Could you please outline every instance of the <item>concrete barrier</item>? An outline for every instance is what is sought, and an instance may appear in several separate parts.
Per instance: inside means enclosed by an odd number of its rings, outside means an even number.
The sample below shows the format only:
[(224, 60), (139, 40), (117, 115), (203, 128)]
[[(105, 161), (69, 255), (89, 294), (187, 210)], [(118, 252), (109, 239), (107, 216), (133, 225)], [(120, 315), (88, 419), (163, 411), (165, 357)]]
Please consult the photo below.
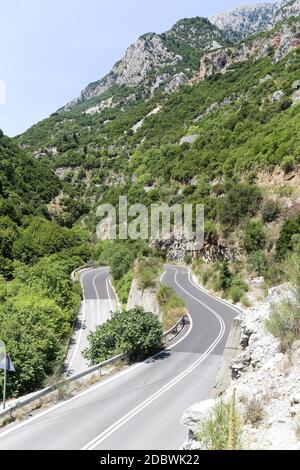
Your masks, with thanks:
[(242, 328), (241, 329), (242, 321), (240, 318), (236, 318), (233, 322), (226, 345), (222, 359), (222, 362), (216, 380), (216, 384), (214, 388), (214, 396), (217, 398), (221, 396), (226, 390), (229, 386), (231, 382), (230, 364), (241, 352), (240, 344)]

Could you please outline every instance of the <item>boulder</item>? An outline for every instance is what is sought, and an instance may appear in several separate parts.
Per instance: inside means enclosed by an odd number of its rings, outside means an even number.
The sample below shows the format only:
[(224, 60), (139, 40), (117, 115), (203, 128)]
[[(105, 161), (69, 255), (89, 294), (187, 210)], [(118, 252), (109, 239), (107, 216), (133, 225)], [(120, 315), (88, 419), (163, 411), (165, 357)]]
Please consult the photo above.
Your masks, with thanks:
[(284, 91), (280, 90), (279, 90), (275, 92), (274, 92), (272, 96), (273, 97), (273, 101), (277, 102), (281, 101), (281, 100), (285, 95)]
[(181, 420), (181, 425), (195, 432), (198, 430), (202, 423), (209, 419), (211, 415), (213, 410), (217, 403), (217, 401), (213, 399), (209, 399), (195, 404), (186, 411), (183, 416)]
[(292, 87), (293, 90), (299, 90), (300, 88), (300, 80), (297, 80), (293, 82)]
[(186, 143), (192, 144), (199, 138), (199, 134), (194, 134), (192, 135), (184, 136), (180, 141), (180, 145), (182, 145)]

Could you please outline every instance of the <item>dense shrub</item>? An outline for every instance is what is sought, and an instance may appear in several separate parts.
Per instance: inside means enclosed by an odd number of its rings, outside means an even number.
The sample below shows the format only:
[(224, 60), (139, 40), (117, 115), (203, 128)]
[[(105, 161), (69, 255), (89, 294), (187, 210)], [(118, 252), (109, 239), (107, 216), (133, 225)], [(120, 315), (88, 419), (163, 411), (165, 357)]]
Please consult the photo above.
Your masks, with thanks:
[(291, 286), (290, 292), (287, 292), (287, 297), (282, 301), (273, 305), (271, 316), (266, 322), (266, 326), (269, 332), (279, 339), (282, 352), (284, 352), (291, 347), (294, 341), (300, 337), (300, 258), (299, 254), (294, 254), (286, 261), (285, 268), (285, 275)]
[(226, 291), (231, 287), (232, 283), (233, 276), (231, 271), (230, 270), (228, 261), (224, 261), (221, 265), (220, 268), (218, 280), (218, 286), (217, 286), (219, 290)]
[(264, 203), (262, 210), (262, 219), (264, 223), (268, 223), (272, 222), (276, 220), (280, 214), (280, 208), (277, 202), (270, 200), (269, 200)]
[(158, 258), (149, 257), (147, 258), (143, 258), (138, 261), (136, 272), (137, 275), (138, 285), (140, 289), (154, 288), (157, 285), (159, 273), (162, 271), (162, 261)]
[(268, 262), (267, 257), (264, 251), (260, 250), (252, 253), (248, 256), (247, 261), (247, 267), (250, 272), (258, 276), (264, 276), (265, 273), (268, 267)]
[(220, 199), (218, 207), (218, 215), (219, 219), (222, 224), (231, 226), (236, 225), (247, 215), (254, 215), (257, 211), (262, 197), (260, 189), (255, 186), (247, 185), (236, 185), (231, 188), (224, 197)]
[(276, 248), (276, 259), (280, 260), (284, 259), (287, 254), (293, 250), (297, 241), (294, 237), (300, 235), (300, 216), (288, 220), (284, 223), (277, 241)]
[(222, 401), (216, 405), (211, 414), (211, 417), (204, 422), (201, 426), (201, 428), (196, 434), (196, 438), (201, 444), (202, 448), (209, 451), (236, 450), (240, 450), (242, 446), (241, 441), (242, 426), (241, 425), (242, 422), (237, 409), (236, 405), (235, 392), (230, 403), (226, 403)]
[(251, 222), (246, 226), (245, 230), (244, 243), (244, 247), (247, 253), (251, 253), (255, 251), (261, 250), (264, 247), (266, 239), (265, 237), (264, 228), (261, 222)]
[(162, 344), (162, 327), (158, 318), (152, 313), (146, 312), (141, 308), (132, 309), (134, 310), (118, 312), (114, 314), (113, 318), (101, 326), (97, 327), (96, 331), (89, 336), (89, 346), (84, 353), (85, 358), (92, 364), (96, 364), (109, 358), (121, 353), (127, 353), (131, 360), (142, 359), (158, 351)]
[(162, 285), (159, 290), (157, 294), (157, 299), (162, 309), (163, 316), (162, 320), (165, 331), (169, 330), (173, 326), (186, 314), (186, 309), (184, 301), (179, 297), (173, 289), (167, 286)]
[(234, 286), (230, 288), (228, 295), (231, 300), (235, 303), (238, 303), (242, 298), (244, 293), (240, 286)]
[(284, 158), (282, 162), (281, 167), (286, 174), (291, 172), (295, 169), (295, 165), (296, 165), (294, 157), (290, 156), (288, 156)]

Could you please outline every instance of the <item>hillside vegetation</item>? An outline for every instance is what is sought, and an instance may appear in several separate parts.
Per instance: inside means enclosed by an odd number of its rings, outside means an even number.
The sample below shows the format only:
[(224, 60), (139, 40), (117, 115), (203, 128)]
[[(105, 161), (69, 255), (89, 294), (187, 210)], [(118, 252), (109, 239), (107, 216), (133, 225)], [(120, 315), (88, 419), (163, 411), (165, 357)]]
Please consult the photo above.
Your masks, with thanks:
[[(69, 229), (61, 226), (51, 219), (47, 209), (47, 204), (60, 191), (60, 182), (48, 165), (19, 150), (11, 140), (1, 134), (0, 141), (0, 203), (1, 209), (0, 226), (0, 314), (1, 336), (13, 360), (17, 373), (10, 376), (8, 386), (8, 396), (15, 396), (32, 391), (40, 387), (53, 372), (60, 369), (72, 330), (73, 323), (77, 315), (81, 296), (80, 286), (74, 285), (70, 278), (70, 273), (90, 256), (86, 236), (80, 228)], [(2, 385), (0, 380), (0, 394)]]
[[(173, 256), (172, 247), (163, 243), (150, 247), (146, 241), (96, 241), (96, 208), (101, 203), (118, 204), (120, 196), (127, 196), (130, 204), (142, 203), (147, 207), (164, 201), (170, 205), (186, 203), (204, 204), (206, 213), (204, 250), (191, 254), (182, 246), (180, 261), (191, 262), (194, 254), (194, 269), (201, 277), (204, 284), (237, 302), (242, 300), (247, 306), (248, 278), (263, 276), (267, 286), (282, 280), (284, 260), (292, 252), (299, 249), (300, 217), (299, 202), (300, 126), (300, 20), (278, 15), (281, 19), (272, 30), (250, 37), (240, 44), (241, 34), (237, 37), (201, 18), (181, 20), (169, 31), (161, 35), (146, 34), (130, 47), (125, 56), (106, 77), (89, 85), (78, 100), (62, 108), (12, 141), (0, 133), (0, 297), (1, 338), (5, 341), (20, 373), (12, 377), (9, 392), (15, 395), (36, 389), (61, 366), (80, 299), (80, 289), (69, 280), (71, 271), (91, 258), (110, 267), (121, 302), (126, 303), (136, 262), (139, 261), (139, 280), (142, 287), (154, 284), (163, 261)], [(167, 324), (184, 308), (170, 293), (161, 292), (163, 306)], [(97, 348), (96, 353), (86, 352), (92, 362), (108, 355), (108, 351), (98, 350), (98, 339), (107, 336), (104, 328), (93, 336)], [(116, 342), (111, 349), (120, 352), (122, 344)], [(199, 73), (200, 62), (206, 73)]]

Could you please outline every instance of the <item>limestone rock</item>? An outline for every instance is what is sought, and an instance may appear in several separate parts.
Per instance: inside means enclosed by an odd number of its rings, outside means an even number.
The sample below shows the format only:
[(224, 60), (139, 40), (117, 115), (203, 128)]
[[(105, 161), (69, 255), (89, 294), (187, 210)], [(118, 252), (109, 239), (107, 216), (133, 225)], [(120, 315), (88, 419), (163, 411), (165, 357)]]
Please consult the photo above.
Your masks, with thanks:
[[(234, 390), (236, 391), (237, 405), (241, 418), (245, 417), (251, 400), (256, 400), (262, 408), (261, 420), (257, 422), (244, 424), (242, 438), (245, 448), (252, 450), (294, 450), (300, 448), (299, 439), (296, 433), (297, 426), (299, 426), (300, 410), (300, 341), (295, 341), (290, 354), (283, 354), (279, 351), (277, 339), (266, 331), (265, 322), (270, 316), (272, 305), (287, 298), (294, 298), (288, 283), (280, 286), (270, 289), (268, 297), (256, 308), (245, 312), (242, 316), (243, 337), (249, 340), (244, 341), (245, 350), (235, 360), (231, 365), (231, 369), (236, 373), (234, 379), (222, 398), (227, 402), (231, 398)], [(186, 450), (196, 448), (201, 450), (201, 445), (195, 440), (195, 432), (208, 414), (209, 406), (202, 402), (198, 406), (195, 405), (185, 413), (182, 424), (189, 428), (189, 438), (185, 445)]]
[(181, 425), (195, 432), (198, 430), (202, 422), (206, 421), (210, 417), (214, 407), (216, 405), (217, 401), (213, 399), (209, 399), (196, 404), (189, 408), (184, 414), (181, 420)]
[(193, 144), (199, 137), (199, 135), (198, 134), (194, 134), (192, 135), (184, 136), (180, 141), (180, 145), (182, 145), (186, 143)]
[(280, 90), (279, 90), (275, 92), (274, 92), (272, 96), (273, 100), (276, 102), (282, 101), (281, 100), (285, 95), (284, 91)]

